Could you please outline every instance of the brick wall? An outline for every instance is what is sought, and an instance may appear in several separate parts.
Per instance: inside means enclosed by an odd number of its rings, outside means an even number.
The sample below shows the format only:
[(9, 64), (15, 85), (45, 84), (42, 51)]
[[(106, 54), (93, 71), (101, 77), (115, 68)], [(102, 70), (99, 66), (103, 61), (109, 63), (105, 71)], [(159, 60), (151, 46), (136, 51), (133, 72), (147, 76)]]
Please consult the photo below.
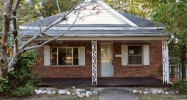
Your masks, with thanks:
[[(91, 45), (91, 41), (83, 43), (72, 43), (74, 42), (68, 43), (65, 42), (61, 43), (51, 43), (47, 45), (53, 46), (70, 47), (74, 47), (85, 46), (85, 55), (86, 57), (85, 66), (44, 66), (44, 58), (43, 48), (39, 49), (40, 57), (38, 58), (36, 66), (33, 67), (34, 72), (39, 76), (41, 77), (45, 77), (64, 78), (76, 78), (85, 77), (83, 78), (90, 77), (91, 79), (92, 73), (92, 64)], [(162, 64), (162, 46), (161, 41), (157, 41), (153, 43), (149, 43), (150, 51), (150, 65), (148, 66), (122, 66), (121, 63), (121, 57), (114, 57), (113, 61), (114, 67), (114, 77), (156, 77), (156, 78), (160, 76), (160, 69), (159, 69)], [(124, 43), (113, 43), (113, 54), (121, 54), (121, 45), (126, 44)], [(100, 77), (100, 46), (98, 42), (98, 44), (98, 68), (98, 77)]]
[[(148, 66), (122, 66), (121, 63), (121, 57), (114, 57), (114, 77), (156, 77), (156, 78), (160, 76), (160, 67), (162, 64), (162, 42), (160, 41), (156, 41), (158, 42), (150, 43), (149, 42), (150, 61), (150, 65)], [(126, 43), (114, 43), (113, 45), (114, 51), (113, 49), (115, 55), (116, 54), (121, 54), (121, 45), (123, 45)], [(144, 45), (142, 44), (137, 44), (140, 45)], [(133, 45), (135, 44), (131, 44), (129, 45)], [(128, 45), (127, 43), (126, 45)]]
[(85, 58), (86, 62), (85, 60), (85, 66), (44, 66), (44, 55), (43, 50), (44, 52), (43, 48), (39, 50), (40, 56), (38, 61), (37, 62), (36, 66), (33, 67), (33, 69), (35, 73), (36, 74), (40, 77), (53, 77), (57, 78), (55, 77), (62, 78), (68, 78), (85, 77), (91, 77), (92, 73), (91, 59), (92, 57), (89, 51), (91, 51), (91, 42), (89, 43), (66, 43), (62, 42), (64, 43), (51, 43), (47, 45), (57, 47), (57, 46), (66, 47), (74, 47), (85, 46), (85, 50), (86, 54), (85, 52), (86, 60)]

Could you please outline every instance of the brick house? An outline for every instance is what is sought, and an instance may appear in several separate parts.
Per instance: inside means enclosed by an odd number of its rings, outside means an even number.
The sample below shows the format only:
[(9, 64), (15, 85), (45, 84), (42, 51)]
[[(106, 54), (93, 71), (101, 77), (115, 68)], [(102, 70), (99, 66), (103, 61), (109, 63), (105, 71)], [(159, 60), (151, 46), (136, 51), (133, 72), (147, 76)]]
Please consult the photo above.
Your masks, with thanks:
[[(56, 40), (46, 44), (44, 48), (38, 50), (41, 56), (38, 59), (36, 66), (32, 67), (34, 71), (39, 73), (39, 77), (62, 78), (92, 78), (92, 84), (97, 84), (97, 77), (148, 77), (163, 78), (163, 82), (168, 83), (169, 81), (169, 70), (167, 41), (171, 36), (162, 33), (164, 27), (156, 23), (134, 16), (124, 13), (116, 11), (103, 2), (98, 2), (100, 3), (90, 5), (99, 5), (96, 13), (92, 10), (88, 9), (90, 6), (85, 10), (81, 11), (77, 19), (71, 29), (64, 34)], [(61, 17), (64, 13), (52, 16), (29, 23), (20, 26), (19, 28), (21, 29), (20, 34), (30, 33), (29, 35), (25, 35), (23, 39), (27, 39), (31, 36), (35, 34), (45, 27), (49, 25)], [(67, 22), (66, 20), (54, 26), (45, 33), (48, 35), (43, 38), (39, 38), (35, 43), (39, 43), (47, 39), (49, 39), (53, 36), (57, 36), (61, 33), (66, 31), (74, 22), (77, 16), (75, 12), (71, 12), (68, 16)], [(83, 16), (86, 14), (90, 14), (91, 11), (92, 16)]]

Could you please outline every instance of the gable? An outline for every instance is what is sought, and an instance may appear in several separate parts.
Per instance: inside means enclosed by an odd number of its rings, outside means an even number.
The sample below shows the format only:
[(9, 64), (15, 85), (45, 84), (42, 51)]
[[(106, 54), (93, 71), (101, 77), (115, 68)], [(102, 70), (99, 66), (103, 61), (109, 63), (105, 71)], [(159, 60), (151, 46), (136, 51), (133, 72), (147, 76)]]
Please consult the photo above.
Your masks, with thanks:
[[(66, 21), (61, 22), (60, 24), (73, 24), (75, 20), (75, 25), (78, 24), (123, 24), (127, 26), (138, 26), (126, 18), (110, 7), (103, 2), (98, 2), (100, 3), (95, 3), (86, 7), (84, 7), (86, 8), (79, 13), (78, 11), (73, 12), (67, 16), (68, 20)], [(94, 9), (93, 11), (93, 7), (97, 7)]]

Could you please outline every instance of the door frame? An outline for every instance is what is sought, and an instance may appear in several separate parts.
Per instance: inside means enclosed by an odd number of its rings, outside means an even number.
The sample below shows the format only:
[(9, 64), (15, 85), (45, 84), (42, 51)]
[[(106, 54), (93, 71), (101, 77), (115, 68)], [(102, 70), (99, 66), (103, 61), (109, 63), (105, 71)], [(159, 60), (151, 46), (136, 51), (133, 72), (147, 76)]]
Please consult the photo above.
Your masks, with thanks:
[[(102, 65), (101, 60), (101, 46), (106, 45), (110, 45), (111, 47), (112, 53), (111, 57), (112, 55), (112, 61), (113, 61), (114, 61), (113, 50), (113, 43), (100, 43), (100, 73), (100, 77), (114, 77), (114, 65), (112, 65), (113, 69), (112, 67), (112, 76), (101, 76), (103, 74), (101, 74), (102, 72), (101, 67), (102, 69), (101, 63)], [(114, 63), (114, 62), (111, 62), (113, 63)]]

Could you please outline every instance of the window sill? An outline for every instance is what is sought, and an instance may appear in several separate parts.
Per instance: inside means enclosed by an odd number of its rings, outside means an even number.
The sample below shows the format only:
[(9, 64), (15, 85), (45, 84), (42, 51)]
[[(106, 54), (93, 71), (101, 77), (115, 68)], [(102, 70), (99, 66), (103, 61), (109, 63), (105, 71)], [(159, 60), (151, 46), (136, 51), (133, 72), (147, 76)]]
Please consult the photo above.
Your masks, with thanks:
[(82, 67), (86, 65), (51, 65), (46, 67), (58, 67), (65, 68), (63, 67), (71, 68), (78, 67)]
[(150, 67), (150, 65), (122, 65), (122, 67), (128, 67), (133, 68), (133, 67), (137, 68)]

